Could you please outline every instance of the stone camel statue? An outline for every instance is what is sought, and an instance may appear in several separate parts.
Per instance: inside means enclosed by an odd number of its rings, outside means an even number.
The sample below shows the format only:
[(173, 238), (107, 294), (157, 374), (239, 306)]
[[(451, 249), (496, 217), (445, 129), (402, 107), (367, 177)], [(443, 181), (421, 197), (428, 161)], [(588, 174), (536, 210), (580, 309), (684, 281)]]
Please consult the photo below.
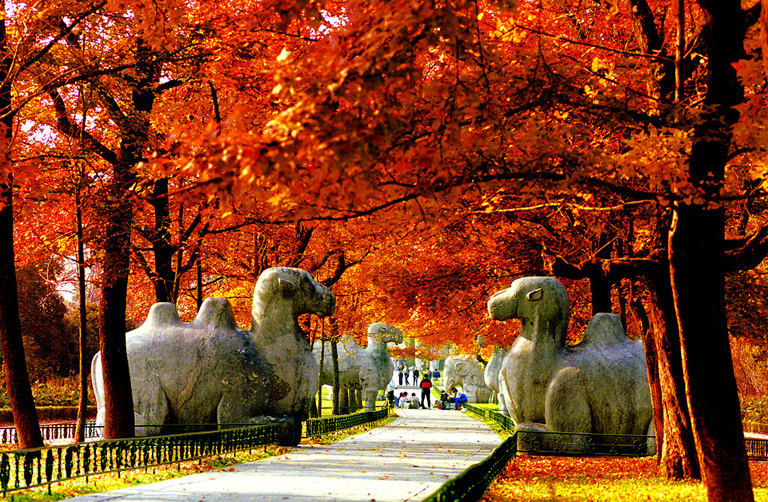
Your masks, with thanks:
[[(508, 289), (495, 293), (488, 302), (489, 317), (496, 320), (517, 319), (522, 321), (521, 332), (504, 360), (499, 376), (500, 392), (505, 396), (510, 415), (516, 425), (515, 431), (542, 431), (614, 434), (653, 435), (653, 413), (642, 342), (627, 339), (618, 316), (611, 314), (597, 314), (588, 324), (581, 342), (575, 345), (566, 345), (566, 335), (570, 314), (566, 289), (557, 279), (549, 277), (528, 277), (515, 280)], [(573, 436), (571, 451), (582, 451), (587, 448), (587, 436)]]
[[(286, 445), (297, 444), (301, 436), (301, 421), (308, 417), (309, 405), (318, 388), (318, 367), (296, 318), (305, 312), (327, 317), (335, 311), (335, 298), (328, 288), (318, 283), (307, 271), (290, 268), (269, 268), (261, 274), (255, 287), (252, 309), (253, 324), (249, 331), (237, 329), (231, 306), (225, 298), (210, 298), (205, 301), (194, 321), (187, 323), (181, 321), (173, 303), (158, 303), (152, 306), (144, 325), (126, 334), (126, 347), (130, 371), (137, 436), (177, 432), (169, 424), (218, 424), (220, 428), (232, 424), (278, 424), (282, 426), (280, 442)], [(92, 360), (92, 378), (98, 409), (97, 423), (104, 424), (103, 376), (100, 352)]]
[(442, 383), (445, 390), (449, 392), (452, 387), (461, 387), (463, 391), (467, 396), (469, 403), (487, 403), (491, 397), (491, 389), (485, 384), (484, 377), (484, 370), (481, 364), (475, 357), (467, 355), (460, 356), (450, 356), (445, 360)]
[[(369, 325), (368, 330), (368, 342), (367, 347), (363, 348), (352, 339), (348, 340), (339, 351), (339, 380), (341, 389), (362, 390), (362, 395), (366, 411), (374, 411), (376, 399), (379, 390), (384, 390), (392, 378), (394, 367), (387, 347), (388, 343), (402, 344), (403, 335), (401, 330), (385, 323), (376, 322)], [(320, 385), (333, 385), (333, 363), (328, 350), (326, 348)], [(316, 342), (313, 349), (316, 360), (320, 362), (321, 348), (320, 342)]]

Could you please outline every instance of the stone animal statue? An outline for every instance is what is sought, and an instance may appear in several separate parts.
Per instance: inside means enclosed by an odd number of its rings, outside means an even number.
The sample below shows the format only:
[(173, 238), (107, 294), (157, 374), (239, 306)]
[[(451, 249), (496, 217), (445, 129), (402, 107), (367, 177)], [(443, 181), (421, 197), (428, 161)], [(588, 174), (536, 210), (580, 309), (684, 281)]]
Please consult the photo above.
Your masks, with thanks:
[(499, 391), (499, 374), (505, 357), (508, 351), (508, 347), (495, 346), (491, 356), (484, 370), (484, 381), (487, 387), (491, 389), (493, 398), (494, 395), (499, 405), (499, 411), (503, 414), (507, 414), (506, 407), (503, 396)]
[(450, 356), (445, 360), (442, 384), (445, 390), (448, 391), (453, 387), (461, 387), (463, 392), (467, 395), (468, 403), (488, 403), (491, 397), (492, 391), (487, 386), (484, 380), (484, 370), (479, 362), (475, 357), (466, 355), (460, 356)]
[[(570, 315), (567, 291), (557, 279), (548, 277), (527, 277), (515, 280), (508, 289), (495, 293), (488, 302), (488, 310), (491, 318), (496, 320), (519, 319), (522, 323), (520, 334), (509, 350), (499, 374), (500, 392), (505, 395), (510, 415), (519, 431), (546, 431), (603, 434), (620, 434), (653, 435), (653, 413), (642, 342), (627, 339), (619, 318), (612, 314), (597, 314), (588, 324), (581, 342), (575, 345), (566, 345), (566, 334)], [(572, 448), (576, 451), (586, 448), (586, 436), (578, 436)]]
[[(338, 352), (339, 380), (341, 389), (362, 390), (362, 398), (365, 404), (366, 411), (374, 411), (378, 390), (385, 390), (393, 375), (394, 367), (387, 348), (388, 343), (402, 344), (403, 335), (401, 330), (385, 323), (377, 322), (368, 326), (368, 342), (367, 347), (363, 348), (352, 339), (343, 344)], [(319, 385), (333, 385), (333, 364), (329, 349), (326, 347), (323, 363), (322, 376)], [(313, 349), (316, 360), (319, 364), (321, 353), (321, 347), (320, 342), (316, 342)]]
[[(249, 331), (237, 329), (231, 306), (225, 298), (210, 298), (205, 301), (194, 321), (187, 323), (181, 321), (173, 303), (158, 303), (153, 305), (143, 326), (126, 334), (126, 347), (130, 372), (137, 435), (153, 435), (175, 431), (170, 424), (218, 424), (220, 428), (230, 424), (263, 424), (276, 423), (282, 426), (280, 443), (297, 444), (301, 434), (301, 421), (307, 417), (311, 400), (317, 390), (318, 367), (296, 318), (305, 312), (327, 317), (335, 311), (335, 299), (330, 290), (315, 281), (307, 271), (289, 268), (269, 268), (261, 274), (255, 287), (252, 309), (253, 324)], [(103, 377), (100, 352), (92, 360), (92, 380), (99, 409), (97, 423), (104, 423)]]

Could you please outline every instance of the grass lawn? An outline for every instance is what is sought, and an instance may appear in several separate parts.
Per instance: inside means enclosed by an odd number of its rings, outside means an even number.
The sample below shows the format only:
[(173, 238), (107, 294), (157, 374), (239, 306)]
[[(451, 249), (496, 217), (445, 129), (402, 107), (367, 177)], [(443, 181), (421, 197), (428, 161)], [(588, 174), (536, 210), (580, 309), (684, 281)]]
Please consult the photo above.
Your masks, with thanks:
[[(326, 386), (322, 386), (322, 404), (321, 417), (325, 417), (332, 416), (332, 401), (329, 396), (330, 396), (330, 388)], [(380, 401), (376, 400), (376, 407), (377, 409), (382, 407), (386, 404), (385, 400)], [(317, 401), (316, 396), (314, 401)], [(365, 404), (363, 402), (363, 407)]]

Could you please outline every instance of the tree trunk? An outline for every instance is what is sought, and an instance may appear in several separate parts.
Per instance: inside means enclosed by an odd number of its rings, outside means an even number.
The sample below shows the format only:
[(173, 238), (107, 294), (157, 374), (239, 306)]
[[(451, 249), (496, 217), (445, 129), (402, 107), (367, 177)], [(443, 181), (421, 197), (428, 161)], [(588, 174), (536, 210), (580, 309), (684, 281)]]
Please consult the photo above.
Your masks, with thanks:
[(171, 226), (167, 178), (162, 178), (155, 181), (151, 201), (154, 211), (154, 234), (152, 244), (155, 266), (155, 293), (157, 302), (168, 302), (175, 303), (174, 289), (175, 277), (173, 266), (174, 247), (171, 243)]
[(685, 382), (683, 373), (679, 334), (675, 317), (670, 284), (667, 276), (659, 274), (652, 283), (651, 298), (652, 340), (647, 343), (646, 347), (650, 347), (655, 355), (657, 368), (661, 406), (657, 408), (654, 402), (657, 431), (657, 443), (660, 455), (660, 465), (663, 473), (667, 479), (699, 479), (700, 472), (685, 393)]
[(323, 392), (322, 378), (324, 362), (325, 352), (325, 342), (324, 338), (320, 338), (321, 348), (321, 352), (319, 368), (319, 374), (318, 381), (320, 384), (318, 389), (317, 400), (317, 417), (322, 417), (322, 390)]
[(76, 201), (77, 245), (78, 279), (79, 297), (79, 385), (80, 389), (75, 437), (75, 442), (85, 442), (85, 426), (87, 414), (88, 396), (88, 374), (89, 366), (86, 360), (87, 348), (87, 323), (86, 298), (85, 265), (83, 239), (83, 229), (80, 187), (75, 192)]
[(340, 415), (340, 392), (339, 373), (338, 356), (337, 339), (335, 336), (331, 341), (331, 351), (333, 370), (333, 389), (332, 412), (333, 415)]
[(127, 357), (125, 336), (127, 288), (130, 269), (131, 235), (133, 218), (132, 187), (135, 180), (134, 168), (143, 158), (149, 137), (150, 123), (149, 117), (154, 103), (156, 82), (159, 76), (159, 70), (149, 46), (140, 38), (136, 44), (136, 78), (133, 86), (131, 104), (136, 116), (125, 122), (121, 134), (120, 154), (113, 166), (113, 178), (109, 181), (104, 247), (102, 290), (99, 322), (106, 412), (105, 439), (134, 436), (134, 419), (130, 376)]
[(611, 282), (604, 274), (596, 273), (589, 276), (592, 304), (592, 314), (594, 315), (605, 312), (609, 313), (612, 311), (611, 292)]
[(670, 237), (670, 264), (678, 327), (679, 327), (687, 397), (699, 461), (710, 501), (753, 501), (749, 468), (746, 455), (738, 394), (732, 364), (725, 316), (723, 258), (722, 248), (724, 223), (724, 214), (721, 209), (707, 210), (702, 208), (682, 207), (677, 210), (678, 218)]
[(24, 352), (18, 306), (18, 294), (15, 269), (15, 258), (13, 228), (13, 179), (9, 148), (12, 143), (13, 131), (13, 120), (10, 69), (13, 62), (13, 56), (7, 45), (5, 15), (0, 20), (0, 51), (3, 55), (0, 65), (0, 128), (0, 136), (4, 139), (0, 156), (0, 343), (2, 350), (7, 390), (21, 448), (43, 447), (43, 443), (28, 374)]
[(18, 297), (14, 256), (12, 186), (10, 173), (0, 184), (0, 341), (4, 365), (6, 386), (19, 440), (19, 448), (35, 448), (44, 446), (39, 426), (39, 422), (29, 381), (23, 346), (18, 306)]
[(99, 333), (104, 385), (106, 419), (104, 435), (108, 439), (134, 436), (134, 421), (132, 393), (126, 348), (126, 304), (129, 269), (132, 211), (125, 189), (120, 186), (120, 180), (124, 178), (127, 172), (116, 169), (110, 195), (113, 199), (106, 215), (106, 237), (103, 242), (104, 256), (99, 316)]
[[(683, 369), (686, 381), (686, 392), (700, 467), (709, 501), (753, 501), (749, 467), (745, 450), (739, 400), (730, 351), (725, 309), (725, 212), (720, 204), (694, 203), (679, 202), (675, 208), (675, 218), (669, 236), (669, 256), (671, 283), (682, 352)], [(704, 111), (694, 127), (689, 167), (689, 179), (694, 187), (701, 190), (706, 201), (715, 201), (720, 194), (731, 141), (731, 126), (738, 120), (738, 113), (732, 106), (743, 102), (743, 91), (733, 66), (743, 55), (744, 23), (740, 3), (700, 0), (708, 28), (706, 32), (708, 65), (707, 91), (704, 101)]]
[(201, 307), (203, 302), (203, 281), (202, 266), (200, 260), (196, 264), (196, 273), (197, 277), (196, 292), (196, 303), (198, 311)]

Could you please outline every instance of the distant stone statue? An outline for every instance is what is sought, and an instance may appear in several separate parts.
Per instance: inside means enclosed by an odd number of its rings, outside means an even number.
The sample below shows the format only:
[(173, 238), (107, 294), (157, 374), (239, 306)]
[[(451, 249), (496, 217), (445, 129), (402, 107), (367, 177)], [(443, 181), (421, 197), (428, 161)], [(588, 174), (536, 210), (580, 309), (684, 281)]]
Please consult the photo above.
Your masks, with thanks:
[[(403, 342), (402, 330), (384, 323), (376, 322), (368, 326), (368, 345), (364, 349), (351, 338), (343, 344), (338, 352), (339, 380), (341, 389), (356, 390), (361, 390), (366, 411), (371, 411), (375, 409), (376, 396), (380, 390), (385, 390), (392, 377), (394, 370), (394, 366), (388, 351), (387, 344), (392, 343), (398, 344)], [(333, 361), (327, 348), (324, 356), (323, 369), (320, 385), (333, 385)], [(313, 349), (316, 360), (320, 362), (321, 348), (320, 342), (316, 342)]]
[[(174, 304), (160, 302), (152, 306), (144, 325), (126, 334), (126, 346), (131, 378), (137, 436), (179, 431), (169, 424), (218, 424), (220, 428), (232, 424), (279, 424), (283, 426), (281, 444), (297, 444), (301, 436), (301, 421), (307, 418), (311, 401), (317, 390), (318, 367), (297, 321), (299, 315), (307, 313), (328, 316), (335, 311), (334, 295), (304, 270), (289, 268), (269, 268), (261, 274), (255, 287), (252, 309), (253, 324), (249, 331), (237, 329), (231, 306), (225, 298), (209, 298), (203, 304), (195, 320), (190, 323), (181, 322)], [(99, 409), (97, 423), (104, 423), (103, 377), (99, 352), (92, 361), (93, 384)]]
[(503, 414), (508, 414), (503, 394), (500, 394), (499, 381), (499, 375), (504, 359), (509, 351), (507, 347), (496, 346), (493, 350), (492, 354), (484, 370), (484, 381), (487, 386), (493, 392), (492, 401), (494, 396), (499, 405), (499, 411)]
[[(612, 314), (598, 314), (589, 322), (581, 343), (566, 346), (566, 334), (570, 315), (567, 291), (557, 279), (548, 277), (528, 277), (515, 280), (509, 288), (493, 295), (488, 302), (489, 315), (495, 320), (520, 319), (522, 323), (520, 334), (509, 350), (499, 375), (500, 392), (506, 396), (509, 411), (518, 431), (543, 431), (615, 434), (653, 435), (653, 413), (642, 342), (627, 339), (619, 318)], [(587, 448), (585, 436), (573, 436), (570, 450), (579, 451)]]
[(491, 397), (492, 390), (486, 385), (484, 378), (484, 370), (481, 364), (475, 357), (466, 355), (460, 356), (451, 356), (445, 359), (443, 378), (443, 386), (446, 391), (450, 391), (451, 387), (461, 387), (463, 391), (467, 396), (469, 403), (488, 403)]

